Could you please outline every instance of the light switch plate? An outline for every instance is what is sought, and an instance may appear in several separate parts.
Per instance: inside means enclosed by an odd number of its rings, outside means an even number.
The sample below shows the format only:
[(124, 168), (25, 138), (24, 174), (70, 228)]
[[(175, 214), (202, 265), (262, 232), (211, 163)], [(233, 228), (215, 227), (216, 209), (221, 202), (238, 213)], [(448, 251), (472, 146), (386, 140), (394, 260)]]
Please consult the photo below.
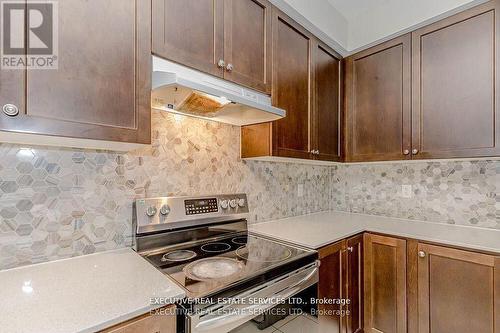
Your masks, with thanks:
[(412, 185), (402, 185), (401, 196), (404, 198), (411, 198), (412, 196)]
[(303, 197), (304, 193), (304, 185), (302, 184), (298, 184), (297, 191), (298, 198), (299, 197)]

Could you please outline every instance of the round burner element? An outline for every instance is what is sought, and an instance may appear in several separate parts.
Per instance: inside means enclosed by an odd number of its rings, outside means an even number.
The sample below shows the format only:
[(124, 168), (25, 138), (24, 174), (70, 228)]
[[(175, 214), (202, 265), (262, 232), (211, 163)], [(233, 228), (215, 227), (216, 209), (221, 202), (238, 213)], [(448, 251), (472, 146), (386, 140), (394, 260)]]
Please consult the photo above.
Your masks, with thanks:
[(177, 251), (172, 251), (165, 254), (163, 256), (161, 259), (162, 262), (171, 261), (175, 262), (178, 261), (184, 261), (189, 260), (195, 257), (196, 257), (196, 253), (194, 251), (188, 250), (175, 250)]
[(231, 247), (230, 245), (225, 243), (215, 242), (216, 243), (211, 243), (205, 244), (201, 246), (201, 250), (208, 253), (218, 253), (226, 251), (230, 249)]
[(250, 246), (246, 245), (248, 246), (243, 246), (237, 249), (236, 252), (237, 256), (245, 260), (252, 262), (259, 262), (263, 263), (268, 262), (280, 262), (290, 258), (292, 254), (290, 250), (285, 248), (279, 249), (270, 249), (260, 248), (256, 246)]
[(244, 245), (247, 244), (248, 238), (247, 236), (242, 236), (240, 237), (236, 237), (231, 240), (234, 244), (240, 245)]
[(199, 281), (205, 281), (217, 279), (224, 279), (235, 275), (243, 269), (243, 264), (239, 261), (231, 258), (219, 257), (211, 257), (209, 258), (201, 259), (186, 265), (183, 269), (183, 271), (188, 278)]

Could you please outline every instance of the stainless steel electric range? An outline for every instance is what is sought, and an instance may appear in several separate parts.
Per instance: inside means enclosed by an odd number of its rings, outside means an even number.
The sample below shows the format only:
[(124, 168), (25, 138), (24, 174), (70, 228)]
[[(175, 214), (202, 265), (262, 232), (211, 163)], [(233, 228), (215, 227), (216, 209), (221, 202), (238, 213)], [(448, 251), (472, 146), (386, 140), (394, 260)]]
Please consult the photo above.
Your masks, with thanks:
[(247, 228), (247, 219), (249, 212), (246, 194), (212, 195), (200, 197), (167, 197), (136, 200), (134, 207), (135, 250), (186, 290), (187, 300), (179, 304), (184, 310), (178, 322), (179, 332), (192, 333), (221, 333), (228, 332), (300, 292), (316, 284), (318, 280), (318, 269), (317, 252), (294, 246), (250, 233)]

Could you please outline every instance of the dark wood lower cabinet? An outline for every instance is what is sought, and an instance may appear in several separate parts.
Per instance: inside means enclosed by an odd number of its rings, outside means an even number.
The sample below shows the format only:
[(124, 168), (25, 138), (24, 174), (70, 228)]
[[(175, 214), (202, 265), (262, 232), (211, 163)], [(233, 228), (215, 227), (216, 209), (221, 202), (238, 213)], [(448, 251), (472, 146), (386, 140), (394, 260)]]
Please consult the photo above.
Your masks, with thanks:
[(176, 326), (175, 305), (170, 305), (160, 309), (159, 309), (157, 314), (146, 314), (141, 316), (119, 324), (99, 332), (102, 333), (177, 333)]
[(418, 244), (418, 333), (500, 333), (500, 313), (499, 309), (500, 289), (499, 259), (489, 255), (425, 244)]
[(359, 333), (363, 331), (363, 235), (359, 235), (323, 248), (319, 252), (319, 256), (321, 261), (319, 277), (318, 292), (319, 299), (329, 299), (344, 300), (349, 301), (344, 305), (335, 304), (321, 305), (317, 306), (320, 313), (319, 318), (319, 327), (321, 333)]
[[(345, 261), (345, 241), (342, 241), (326, 247), (319, 251), (319, 255), (321, 263), (320, 267), (318, 289), (318, 299), (343, 299), (345, 292), (343, 268)], [(317, 306), (320, 313), (318, 317), (320, 330), (321, 333), (338, 333), (343, 332), (343, 323), (344, 319), (339, 315), (334, 314), (330, 315), (324, 315), (320, 314), (339, 312), (345, 309), (339, 305), (321, 305)]]
[(364, 239), (364, 325), (366, 333), (403, 333), (407, 332), (406, 305), (406, 241), (402, 239), (369, 234), (365, 234)]
[(363, 235), (358, 235), (347, 240), (347, 267), (346, 271), (347, 287), (347, 291), (346, 298), (351, 302), (348, 306), (349, 312), (346, 317), (346, 333), (359, 333), (363, 332), (363, 250)]

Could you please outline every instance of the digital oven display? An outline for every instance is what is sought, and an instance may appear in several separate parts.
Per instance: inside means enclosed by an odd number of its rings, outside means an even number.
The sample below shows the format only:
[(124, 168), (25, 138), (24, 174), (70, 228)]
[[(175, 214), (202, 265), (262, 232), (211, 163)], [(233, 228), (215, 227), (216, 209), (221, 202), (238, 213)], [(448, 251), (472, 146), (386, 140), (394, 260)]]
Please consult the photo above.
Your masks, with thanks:
[(218, 212), (217, 198), (206, 198), (208, 199), (185, 200), (185, 207), (186, 215), (190, 215), (203, 214), (209, 213)]

